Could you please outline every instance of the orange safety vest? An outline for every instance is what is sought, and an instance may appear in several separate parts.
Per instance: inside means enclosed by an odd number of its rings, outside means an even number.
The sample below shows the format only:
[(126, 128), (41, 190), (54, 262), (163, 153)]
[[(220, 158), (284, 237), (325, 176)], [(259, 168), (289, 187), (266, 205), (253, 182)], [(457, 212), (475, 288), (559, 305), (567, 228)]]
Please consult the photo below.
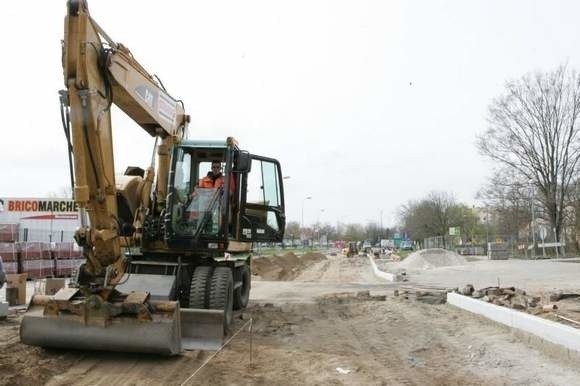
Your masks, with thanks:
[(211, 176), (206, 176), (202, 179), (201, 179), (199, 183), (199, 187), (204, 188), (218, 188), (224, 185), (224, 180), (222, 175), (221, 175), (214, 180)]

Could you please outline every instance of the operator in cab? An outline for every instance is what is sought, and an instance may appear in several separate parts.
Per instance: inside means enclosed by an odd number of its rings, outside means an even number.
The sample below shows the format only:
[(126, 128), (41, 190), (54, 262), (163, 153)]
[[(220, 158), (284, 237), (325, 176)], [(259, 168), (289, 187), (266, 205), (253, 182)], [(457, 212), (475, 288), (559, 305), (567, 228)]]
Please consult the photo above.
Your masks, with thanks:
[(211, 165), (211, 169), (204, 178), (200, 179), (199, 183), (199, 187), (204, 188), (218, 188), (224, 186), (224, 178), (222, 172), (222, 166), (220, 161), (213, 160)]

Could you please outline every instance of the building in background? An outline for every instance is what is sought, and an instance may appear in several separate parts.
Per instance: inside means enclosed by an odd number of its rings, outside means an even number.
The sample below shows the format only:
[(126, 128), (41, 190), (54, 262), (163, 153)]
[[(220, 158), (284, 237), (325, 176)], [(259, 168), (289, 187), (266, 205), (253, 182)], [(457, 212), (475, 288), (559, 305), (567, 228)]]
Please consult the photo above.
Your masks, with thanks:
[(74, 241), (73, 236), (75, 231), (81, 223), (76, 203), (72, 199), (56, 198), (28, 198), (0, 197), (0, 253), (7, 273), (26, 273), (29, 278), (63, 277), (71, 275), (74, 269), (83, 262), (81, 251)]
[(80, 221), (76, 203), (72, 199), (58, 198), (28, 198), (0, 197), (0, 241), (21, 241), (56, 242), (73, 241), (73, 233), (80, 225)]

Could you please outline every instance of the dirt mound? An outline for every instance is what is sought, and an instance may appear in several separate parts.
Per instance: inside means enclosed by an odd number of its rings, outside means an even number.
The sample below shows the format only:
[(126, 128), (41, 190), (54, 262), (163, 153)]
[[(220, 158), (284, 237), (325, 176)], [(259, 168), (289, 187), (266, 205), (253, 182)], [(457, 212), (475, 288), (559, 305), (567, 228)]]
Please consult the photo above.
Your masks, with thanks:
[(319, 253), (314, 253), (310, 252), (312, 253), (307, 253), (301, 256), (301, 260), (304, 262), (316, 262), (327, 259), (325, 258), (327, 257), (323, 254)]
[(44, 349), (21, 344), (18, 335), (20, 317), (9, 317), (9, 319), (4, 321), (0, 321), (0, 375), (0, 386), (10, 385), (19, 386), (44, 384), (47, 380), (56, 375), (61, 374), (78, 360), (78, 354), (68, 354), (62, 350), (50, 349)]
[(427, 249), (418, 251), (411, 254), (402, 262), (396, 267), (399, 268), (422, 270), (448, 266), (464, 265), (468, 262), (464, 257), (454, 252), (445, 250), (440, 248), (435, 248), (431, 249)]
[(307, 253), (301, 256), (299, 256), (291, 252), (281, 255), (259, 257), (252, 260), (252, 274), (260, 277), (264, 280), (280, 280), (282, 281), (294, 279), (303, 270), (307, 267), (319, 261), (326, 259), (325, 255), (318, 253)]

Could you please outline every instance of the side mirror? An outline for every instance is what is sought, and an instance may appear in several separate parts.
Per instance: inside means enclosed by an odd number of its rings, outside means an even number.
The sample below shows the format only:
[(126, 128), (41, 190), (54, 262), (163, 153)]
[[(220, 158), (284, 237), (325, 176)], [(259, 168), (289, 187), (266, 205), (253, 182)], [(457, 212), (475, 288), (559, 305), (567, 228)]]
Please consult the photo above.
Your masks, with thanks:
[(246, 151), (239, 150), (235, 152), (234, 156), (234, 160), (233, 171), (240, 173), (247, 173), (251, 171), (252, 159), (250, 153)]

